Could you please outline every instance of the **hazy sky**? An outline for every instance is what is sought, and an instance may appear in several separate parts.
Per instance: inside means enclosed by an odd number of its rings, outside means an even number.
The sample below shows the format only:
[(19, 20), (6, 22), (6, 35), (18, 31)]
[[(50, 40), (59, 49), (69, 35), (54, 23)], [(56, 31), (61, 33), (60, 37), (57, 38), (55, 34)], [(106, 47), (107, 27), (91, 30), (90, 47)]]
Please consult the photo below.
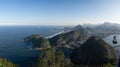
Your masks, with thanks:
[(90, 23), (94, 24), (101, 23), (106, 22), (104, 21), (116, 23), (120, 23), (120, 0), (0, 0), (0, 25), (74, 25), (86, 23)]

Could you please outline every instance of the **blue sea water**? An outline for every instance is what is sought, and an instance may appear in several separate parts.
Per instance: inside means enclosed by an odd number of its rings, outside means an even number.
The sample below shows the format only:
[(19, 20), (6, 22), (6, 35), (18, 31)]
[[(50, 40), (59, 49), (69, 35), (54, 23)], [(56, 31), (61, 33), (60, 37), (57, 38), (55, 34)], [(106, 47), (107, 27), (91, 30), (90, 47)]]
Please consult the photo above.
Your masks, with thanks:
[(61, 30), (57, 30), (54, 28), (62, 28), (62, 26), (0, 26), (0, 57), (5, 58), (6, 58), (14, 63), (18, 64), (22, 67), (27, 67), (28, 63), (35, 60), (36, 58), (37, 60), (38, 55), (38, 51), (33, 50), (29, 50), (28, 46), (29, 46), (28, 44), (24, 43), (24, 39), (25, 37), (30, 35), (33, 34), (40, 34), (44, 36), (48, 36), (56, 33), (60, 31)]

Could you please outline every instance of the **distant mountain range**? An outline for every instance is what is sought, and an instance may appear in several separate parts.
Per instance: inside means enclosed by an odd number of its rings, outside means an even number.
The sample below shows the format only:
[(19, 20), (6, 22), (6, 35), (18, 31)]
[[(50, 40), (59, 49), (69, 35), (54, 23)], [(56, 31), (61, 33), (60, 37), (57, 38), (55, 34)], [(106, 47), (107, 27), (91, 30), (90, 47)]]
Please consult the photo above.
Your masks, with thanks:
[(78, 25), (74, 27), (66, 27), (62, 30), (64, 30), (64, 32), (54, 36), (51, 38), (46, 38), (40, 35), (31, 35), (25, 38), (26, 43), (27, 42), (31, 42), (37, 46), (42, 48), (43, 46), (42, 43), (43, 44), (48, 45), (46, 46), (45, 45), (44, 47), (47, 47), (49, 44), (49, 47), (48, 48), (52, 47), (50, 46), (64, 47), (73, 48), (81, 46), (79, 45), (85, 42), (89, 37), (94, 36), (98, 36), (102, 38), (107, 37), (107, 36), (115, 34), (120, 32), (120, 30), (119, 25), (118, 25), (111, 23), (105, 23), (100, 25), (99, 25), (92, 27), (92, 28), (88, 26), (89, 27)]
[[(79, 45), (86, 41), (88, 33), (86, 28), (84, 28), (81, 26), (77, 26), (73, 28), (71, 28), (68, 32), (68, 30), (63, 32), (63, 33), (53, 36), (55, 37), (50, 38), (46, 38), (40, 35), (34, 34), (35, 35), (31, 35), (25, 38), (24, 41), (28, 43), (32, 43), (36, 46), (40, 48), (46, 47), (46, 48), (50, 48), (51, 45), (52, 46), (61, 47), (74, 48), (79, 47)], [(49, 47), (47, 47), (48, 45)]]

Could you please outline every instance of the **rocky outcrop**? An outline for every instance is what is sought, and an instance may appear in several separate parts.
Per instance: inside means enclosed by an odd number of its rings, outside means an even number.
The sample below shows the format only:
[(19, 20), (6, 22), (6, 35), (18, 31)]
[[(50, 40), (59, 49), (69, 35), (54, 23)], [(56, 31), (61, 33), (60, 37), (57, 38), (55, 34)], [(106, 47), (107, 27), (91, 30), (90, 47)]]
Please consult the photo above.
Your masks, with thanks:
[(40, 35), (36, 35), (34, 34), (32, 35), (31, 35), (25, 38), (24, 40), (26, 43), (30, 43), (34, 44), (35, 47), (40, 48), (50, 48), (51, 46), (48, 39), (47, 39)]

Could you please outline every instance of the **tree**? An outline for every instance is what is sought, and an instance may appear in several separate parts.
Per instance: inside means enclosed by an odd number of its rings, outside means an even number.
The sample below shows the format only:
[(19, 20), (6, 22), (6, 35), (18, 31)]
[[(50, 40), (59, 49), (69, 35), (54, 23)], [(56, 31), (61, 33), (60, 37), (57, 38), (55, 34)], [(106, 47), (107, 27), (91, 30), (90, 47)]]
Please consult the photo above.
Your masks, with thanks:
[(0, 67), (20, 67), (18, 65), (11, 62), (6, 59), (0, 58)]
[[(65, 58), (64, 53), (62, 51), (56, 51), (56, 49), (55, 48), (47, 49), (42, 51), (43, 52), (43, 55), (42, 56), (41, 55), (38, 62), (37, 67), (71, 67), (72, 65), (71, 65), (71, 62), (69, 58)], [(71, 65), (71, 66), (70, 65)]]

